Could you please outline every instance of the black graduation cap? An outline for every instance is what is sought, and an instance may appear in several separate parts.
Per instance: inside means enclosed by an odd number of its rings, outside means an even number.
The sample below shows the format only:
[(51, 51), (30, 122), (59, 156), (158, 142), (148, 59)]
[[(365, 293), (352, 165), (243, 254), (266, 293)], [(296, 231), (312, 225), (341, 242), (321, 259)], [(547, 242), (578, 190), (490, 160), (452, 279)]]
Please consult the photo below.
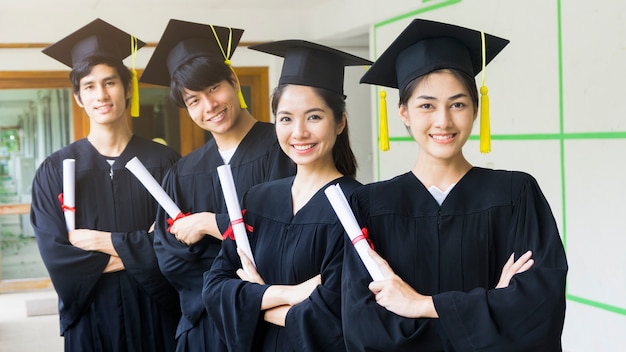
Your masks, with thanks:
[[(482, 70), (483, 64), (481, 32), (471, 29), (449, 24), (420, 19), (414, 19), (409, 25), (380, 56), (362, 78), (360, 82), (396, 88), (402, 91), (411, 80), (425, 74), (439, 69), (450, 68), (458, 69), (474, 77)], [(510, 41), (491, 35), (485, 33), (485, 65), (489, 63)]]
[(283, 40), (256, 45), (248, 48), (282, 57), (285, 57), (278, 85), (287, 84), (292, 84), (309, 86), (326, 89), (343, 95), (344, 71), (345, 66), (365, 65), (370, 66), (372, 62), (354, 55), (322, 45), (302, 40)]
[(108, 57), (121, 60), (132, 54), (132, 50), (133, 41), (136, 40), (135, 50), (137, 50), (146, 44), (142, 41), (100, 19), (96, 19), (88, 24), (62, 39), (46, 48), (42, 52), (73, 69), (74, 65), (87, 58), (96, 56), (103, 57)]
[(171, 74), (182, 64), (190, 59), (204, 56), (220, 58), (224, 60), (230, 60), (244, 31), (243, 29), (225, 27), (203, 24), (171, 19), (166, 28), (140, 78), (141, 82), (165, 86), (170, 86)]
[[(508, 40), (471, 29), (454, 25), (421, 19), (414, 19), (381, 55), (361, 78), (360, 83), (366, 83), (394, 88), (398, 88), (402, 92), (413, 79), (439, 69), (457, 69), (474, 78), (509, 42)], [(490, 126), (488, 90), (484, 83), (484, 72), (483, 74), (483, 85), (480, 90), (481, 94), (480, 129), (480, 151), (487, 154), (490, 150)], [(389, 150), (389, 136), (388, 138), (385, 92), (381, 90), (380, 117), (380, 148), (384, 151)]]

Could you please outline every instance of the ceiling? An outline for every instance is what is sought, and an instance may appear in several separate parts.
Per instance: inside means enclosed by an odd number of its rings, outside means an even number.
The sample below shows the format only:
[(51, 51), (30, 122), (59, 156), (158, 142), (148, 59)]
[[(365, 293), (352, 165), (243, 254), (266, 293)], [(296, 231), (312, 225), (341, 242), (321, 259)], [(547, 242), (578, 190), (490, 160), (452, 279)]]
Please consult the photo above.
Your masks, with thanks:
[[(203, 9), (211, 10), (213, 14), (220, 13), (236, 14), (238, 18), (253, 18), (260, 13), (276, 13), (278, 18), (290, 18), (293, 24), (294, 15), (298, 16), (315, 7), (327, 5), (335, 1), (334, 5), (339, 3), (334, 0), (299, 1), (295, 0), (57, 0), (53, 1), (43, 0), (11, 0), (2, 2), (2, 12), (16, 15), (22, 12), (29, 15), (23, 19), (25, 23), (35, 20), (36, 16), (31, 16), (33, 8), (39, 13), (49, 11), (50, 17), (54, 17), (60, 9), (76, 9), (76, 16), (96, 14), (105, 16), (122, 8), (126, 11), (139, 11), (136, 9), (148, 9), (143, 12), (149, 15), (151, 10), (156, 11), (171, 8), (177, 11), (200, 11), (197, 9)], [(37, 100), (37, 90), (0, 90), (0, 127), (14, 124), (18, 117), (32, 102)], [(318, 42), (333, 46), (368, 46), (367, 30), (353, 32), (335, 40)], [(273, 26), (280, 26), (289, 24), (277, 23), (272, 23)], [(143, 95), (141, 99), (149, 99)]]
[(199, 7), (217, 9), (221, 10), (228, 9), (247, 9), (252, 10), (256, 8), (287, 8), (300, 9), (313, 7), (325, 3), (331, 2), (334, 0), (319, 0), (306, 2), (295, 0), (57, 0), (53, 1), (41, 0), (11, 0), (9, 1), (3, 1), (2, 6), (4, 10), (16, 10), (31, 9), (35, 6), (39, 9), (75, 8), (88, 9), (109, 8), (113, 7), (122, 8), (129, 6), (135, 8), (170, 7), (175, 4), (178, 7)]

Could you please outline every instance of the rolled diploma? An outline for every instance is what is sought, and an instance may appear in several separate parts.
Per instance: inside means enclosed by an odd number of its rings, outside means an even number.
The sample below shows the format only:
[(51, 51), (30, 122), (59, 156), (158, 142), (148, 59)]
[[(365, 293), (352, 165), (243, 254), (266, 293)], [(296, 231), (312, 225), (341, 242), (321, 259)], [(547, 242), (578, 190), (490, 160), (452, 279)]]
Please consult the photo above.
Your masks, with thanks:
[(68, 232), (75, 230), (75, 210), (74, 212), (75, 204), (75, 159), (63, 159), (63, 198), (64, 214), (66, 225)]
[(233, 231), (237, 247), (242, 249), (246, 255), (250, 260), (256, 269), (256, 265), (251, 250), (241, 210), (238, 199), (230, 165), (227, 164), (217, 167), (218, 174), (220, 181)]
[(358, 240), (355, 244), (354, 239), (362, 235), (362, 232), (345, 196), (339, 185), (336, 185), (331, 185), (325, 189), (325, 193), (346, 232), (353, 244), (360, 258), (373, 280), (381, 280), (384, 278), (382, 273), (376, 262), (374, 260), (369, 254), (370, 247), (368, 241), (364, 239)]
[(175, 219), (182, 212), (162, 188), (137, 157), (133, 157), (125, 166), (133, 173), (167, 213), (171, 219)]

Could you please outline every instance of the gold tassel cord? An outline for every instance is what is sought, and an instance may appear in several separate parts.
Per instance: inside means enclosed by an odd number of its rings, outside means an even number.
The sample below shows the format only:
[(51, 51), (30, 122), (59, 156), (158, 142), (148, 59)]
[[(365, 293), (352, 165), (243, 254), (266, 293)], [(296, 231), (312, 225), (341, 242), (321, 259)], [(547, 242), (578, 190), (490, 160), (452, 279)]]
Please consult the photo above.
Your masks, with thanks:
[(480, 100), (480, 153), (489, 153), (491, 150), (490, 121), (490, 110), (488, 93), (488, 89), (485, 85), (486, 54), (485, 36), (484, 32), (481, 32), (482, 52), (482, 80), (480, 90), (481, 97)]
[(382, 151), (389, 151), (390, 147), (388, 128), (388, 121), (386, 99), (386, 91), (383, 89), (381, 89), (379, 94), (380, 96), (380, 111), (379, 113), (380, 117), (379, 134), (379, 146)]
[(226, 59), (228, 60), (225, 60), (225, 64), (229, 66), (235, 77), (237, 83), (238, 89), (238, 97), (241, 109), (247, 109), (247, 105), (243, 96), (243, 94), (241, 90), (241, 86), (237, 75), (234, 69), (231, 64), (230, 60)]
[(481, 98), (480, 105), (481, 105), (480, 128), (480, 153), (489, 153), (491, 150), (490, 125), (489, 102), (488, 92), (488, 88), (484, 85), (480, 87)]
[(225, 60), (224, 62), (230, 69), (232, 71), (236, 81), (238, 92), (238, 97), (241, 109), (247, 109), (247, 105), (244, 98), (241, 90), (241, 86), (237, 75), (229, 59), (231, 51), (232, 41), (232, 30), (229, 26), (229, 35), (227, 52), (225, 52), (213, 25), (210, 25), (217, 43), (220, 49)]
[(132, 93), (131, 100), (130, 115), (135, 118), (140, 116), (139, 92), (137, 72), (135, 68), (135, 64), (136, 54), (138, 50), (138, 42), (137, 37), (131, 36), (131, 72), (132, 78), (131, 76), (132, 83), (131, 81)]

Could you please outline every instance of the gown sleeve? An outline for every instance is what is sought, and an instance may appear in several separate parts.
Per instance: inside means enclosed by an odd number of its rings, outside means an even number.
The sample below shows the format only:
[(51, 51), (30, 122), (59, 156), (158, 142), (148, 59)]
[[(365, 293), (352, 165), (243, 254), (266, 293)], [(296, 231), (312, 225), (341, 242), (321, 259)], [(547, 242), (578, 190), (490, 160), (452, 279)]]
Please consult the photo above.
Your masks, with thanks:
[(549, 205), (534, 178), (527, 174), (517, 173), (521, 180), (513, 183), (512, 195), (519, 194), (513, 206), (513, 215), (507, 240), (510, 252), (514, 252), (517, 258), (528, 250), (532, 250), (535, 263), (531, 269), (513, 277), (508, 287), (499, 289), (477, 288), (467, 293), (459, 292), (445, 292), (432, 297), (446, 336), (458, 351), (472, 350), (489, 351), (561, 351), (561, 336), (565, 313), (565, 291), (566, 275), (568, 268), (562, 242)]
[(293, 346), (298, 346), (301, 351), (339, 351), (344, 350), (343, 336), (341, 326), (341, 278), (343, 255), (343, 228), (339, 225), (331, 227), (334, 231), (327, 232), (327, 238), (334, 240), (325, 248), (319, 248), (314, 250), (324, 251), (325, 257), (320, 270), (322, 281), (306, 300), (290, 308), (286, 316), (285, 329)]
[[(190, 246), (181, 243), (168, 230), (168, 215), (165, 210), (159, 207), (155, 224), (153, 248), (157, 258), (160, 270), (177, 291), (183, 318), (178, 329), (179, 333), (194, 326), (205, 311), (201, 300), (199, 299), (202, 287), (202, 275), (210, 266), (221, 245), (221, 241), (216, 240), (210, 236), (206, 236), (198, 242)], [(195, 195), (192, 184), (178, 186), (178, 175), (175, 171), (177, 167), (173, 167), (166, 175), (163, 182), (163, 189), (181, 209), (183, 213), (190, 211), (180, 197)]]
[(215, 260), (210, 270), (204, 273), (204, 282), (202, 294), (202, 299), (209, 316), (214, 322), (227, 346), (229, 351), (252, 351), (257, 327), (263, 319), (263, 314), (260, 309), (263, 295), (269, 285), (262, 285), (241, 280), (236, 274), (236, 270), (242, 267), (236, 249), (236, 244), (235, 240), (225, 239), (222, 244), (222, 248)]
[(72, 245), (69, 241), (63, 213), (58, 196), (62, 191), (61, 170), (48, 158), (39, 168), (33, 181), (31, 212), (31, 223), (33, 227), (41, 257), (50, 275), (51, 280), (59, 297), (60, 309), (69, 314), (62, 314), (62, 326), (69, 326), (81, 312), (108, 263), (110, 255), (99, 252), (86, 251)]
[(113, 232), (111, 237), (113, 245), (124, 265), (126, 272), (136, 280), (147, 293), (164, 307), (171, 307), (177, 310), (179, 305), (177, 293), (160, 271), (153, 246), (153, 234), (143, 230), (129, 232)]
[[(169, 259), (177, 258), (175, 261), (181, 260), (185, 262), (193, 262), (200, 259), (205, 252), (209, 236), (205, 236), (202, 240), (192, 246), (188, 246), (178, 241), (168, 230), (169, 225), (168, 222), (169, 216), (162, 207), (159, 207), (155, 223), (154, 237), (154, 241), (153, 245), (158, 255), (161, 255), (163, 260), (161, 265), (164, 265)], [(171, 169), (166, 175), (162, 183), (164, 191), (171, 197), (175, 204), (182, 204), (181, 198), (188, 194), (194, 194), (194, 189), (180, 189), (178, 185), (178, 176), (174, 169)], [(181, 207), (181, 210), (184, 214), (190, 210)], [(186, 268), (180, 268), (182, 274)], [(171, 263), (175, 266), (177, 264)]]
[(372, 279), (346, 234), (344, 249), (342, 280), (342, 324), (345, 342), (347, 351), (416, 351), (418, 346), (420, 351), (439, 351), (444, 350), (439, 332), (440, 328), (439, 321), (435, 319), (411, 319), (398, 316), (376, 303), (374, 295), (369, 291), (368, 286)]

